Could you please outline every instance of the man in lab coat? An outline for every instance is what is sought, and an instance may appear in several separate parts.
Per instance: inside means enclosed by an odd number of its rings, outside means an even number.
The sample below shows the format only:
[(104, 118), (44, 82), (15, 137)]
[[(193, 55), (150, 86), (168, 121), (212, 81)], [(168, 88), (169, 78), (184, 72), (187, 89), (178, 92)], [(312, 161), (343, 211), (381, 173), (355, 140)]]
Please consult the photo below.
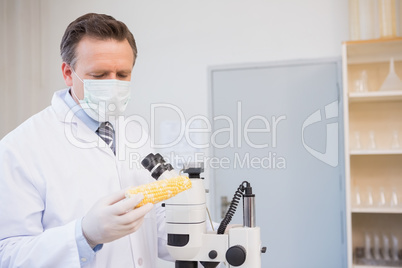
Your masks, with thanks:
[(137, 55), (137, 49), (133, 36), (124, 23), (106, 15), (87, 14), (74, 21), (68, 26), (61, 42), (62, 72), (67, 88), (56, 92), (49, 107), (29, 119), (0, 141), (0, 267), (139, 267), (156, 268), (156, 257), (167, 258), (164, 212), (160, 206), (149, 204), (139, 208), (133, 209), (142, 199), (142, 195), (126, 200), (124, 194), (126, 187), (139, 185), (153, 181), (147, 171), (137, 163), (150, 152), (147, 136), (141, 124), (132, 118), (121, 117), (130, 97), (130, 84), (132, 71)]

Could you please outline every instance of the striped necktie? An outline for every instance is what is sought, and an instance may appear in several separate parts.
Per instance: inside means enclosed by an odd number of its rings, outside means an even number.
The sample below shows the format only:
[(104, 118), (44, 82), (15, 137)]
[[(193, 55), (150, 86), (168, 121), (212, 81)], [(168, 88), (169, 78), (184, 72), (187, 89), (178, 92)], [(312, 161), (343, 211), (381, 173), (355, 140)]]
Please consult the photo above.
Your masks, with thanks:
[(97, 130), (96, 132), (105, 142), (111, 149), (115, 155), (115, 145), (114, 141), (115, 133), (113, 127), (113, 125), (109, 122), (103, 122)]

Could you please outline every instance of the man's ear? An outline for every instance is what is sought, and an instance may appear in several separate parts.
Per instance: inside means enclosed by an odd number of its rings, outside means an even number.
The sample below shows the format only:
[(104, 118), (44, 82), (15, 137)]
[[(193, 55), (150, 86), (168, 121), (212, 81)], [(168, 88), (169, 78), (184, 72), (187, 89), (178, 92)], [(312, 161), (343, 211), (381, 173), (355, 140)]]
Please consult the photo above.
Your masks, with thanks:
[(64, 78), (66, 85), (70, 87), (71, 86), (73, 85), (72, 73), (72, 69), (71, 69), (70, 65), (64, 62), (63, 62), (61, 67), (62, 69), (63, 78)]

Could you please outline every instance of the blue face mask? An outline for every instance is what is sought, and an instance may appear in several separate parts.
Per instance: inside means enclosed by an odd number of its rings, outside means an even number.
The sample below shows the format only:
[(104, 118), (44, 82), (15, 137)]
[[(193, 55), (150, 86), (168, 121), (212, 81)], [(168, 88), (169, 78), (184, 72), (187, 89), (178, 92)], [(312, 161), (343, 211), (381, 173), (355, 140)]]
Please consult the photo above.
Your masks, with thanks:
[(124, 81), (112, 79), (98, 79), (100, 80), (86, 79), (82, 80), (72, 68), (72, 71), (84, 85), (84, 98), (80, 101), (72, 88), (72, 93), (77, 100), (79, 100), (80, 105), (91, 118), (99, 122), (109, 121), (111, 116), (116, 117), (123, 114), (127, 107), (131, 95), (130, 86), (132, 81)]

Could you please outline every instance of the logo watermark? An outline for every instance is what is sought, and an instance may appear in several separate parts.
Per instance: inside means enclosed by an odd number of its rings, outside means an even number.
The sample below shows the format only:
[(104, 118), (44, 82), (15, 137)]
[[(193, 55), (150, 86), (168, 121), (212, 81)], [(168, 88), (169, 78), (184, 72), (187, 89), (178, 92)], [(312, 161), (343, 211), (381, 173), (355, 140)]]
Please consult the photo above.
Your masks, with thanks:
[[(338, 137), (339, 127), (338, 122), (332, 123), (328, 123), (326, 126), (326, 148), (324, 154), (312, 148), (306, 144), (305, 139), (304, 132), (307, 127), (313, 124), (320, 122), (324, 120), (321, 116), (321, 110), (319, 109), (313, 113), (304, 121), (301, 132), (303, 147), (313, 156), (319, 160), (333, 167), (338, 166), (338, 151), (339, 141)], [(325, 119), (338, 118), (338, 101), (335, 101), (325, 106)]]
[[(236, 117), (221, 115), (211, 118), (201, 115), (196, 115), (186, 119), (185, 115), (181, 109), (175, 105), (164, 103), (151, 104), (150, 123), (140, 115), (124, 116), (111, 116), (107, 119), (113, 124), (116, 132), (116, 147), (118, 148), (116, 156), (120, 160), (129, 160), (131, 168), (138, 167), (142, 159), (138, 152), (139, 149), (149, 147), (150, 150), (164, 152), (164, 156), (174, 166), (178, 166), (191, 162), (204, 162), (207, 167), (226, 169), (248, 168), (257, 169), (285, 169), (287, 165), (286, 155), (280, 155), (279, 139), (285, 139), (279, 136), (282, 125), (285, 125), (288, 119), (286, 114), (266, 116), (259, 114), (245, 117), (241, 101), (236, 104)], [(309, 115), (304, 121), (301, 128), (301, 146), (311, 155), (317, 159), (333, 167), (338, 166), (338, 122), (333, 122), (326, 125), (326, 148), (324, 153), (318, 151), (307, 144), (305, 130), (312, 125), (326, 120), (338, 117), (338, 101), (325, 105), (323, 118), (320, 109)], [(70, 110), (65, 117), (65, 134), (70, 143), (80, 148), (89, 149), (99, 147), (104, 148), (108, 146), (98, 136), (83, 133), (77, 126), (80, 121), (77, 117), (80, 107)], [(159, 116), (167, 110), (176, 114), (177, 120), (173, 130), (163, 134), (170, 137), (162, 141), (157, 139)], [(201, 152), (206, 150), (232, 148), (233, 153), (224, 157), (213, 157)], [(240, 153), (235, 150), (241, 148), (249, 148), (250, 152)], [(185, 150), (176, 150), (185, 143)], [(203, 139), (193, 138), (202, 136)], [(283, 145), (287, 141), (281, 140)]]
[[(261, 157), (253, 156), (249, 153), (239, 154), (241, 153), (234, 153), (232, 157), (213, 157), (207, 156), (203, 153), (199, 152), (192, 155), (186, 156), (172, 152), (163, 155), (165, 161), (175, 166), (183, 166), (195, 162), (200, 162), (204, 163), (204, 166), (213, 169), (266, 169), (285, 169), (287, 166), (285, 157), (277, 155), (275, 152), (267, 152), (267, 154)], [(140, 154), (136, 152), (129, 153), (130, 168), (140, 168), (142, 159)]]

